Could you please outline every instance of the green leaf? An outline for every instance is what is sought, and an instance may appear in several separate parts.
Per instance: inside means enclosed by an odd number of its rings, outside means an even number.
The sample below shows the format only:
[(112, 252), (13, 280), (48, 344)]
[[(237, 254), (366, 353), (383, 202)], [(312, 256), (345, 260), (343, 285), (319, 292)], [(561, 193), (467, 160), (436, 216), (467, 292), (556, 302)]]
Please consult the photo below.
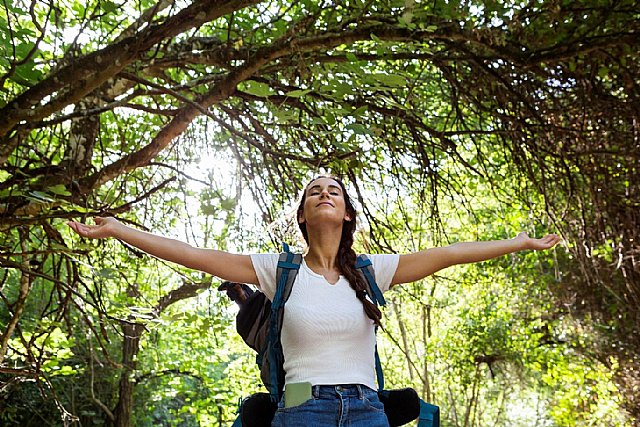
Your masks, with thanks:
[(249, 94), (260, 97), (267, 97), (275, 94), (275, 91), (268, 85), (264, 83), (251, 80), (247, 80), (239, 85), (240, 90)]
[(20, 58), (26, 57), (32, 50), (34, 48), (35, 44), (31, 42), (24, 42), (26, 43), (21, 43), (17, 45), (15, 49), (16, 53), (16, 55)]
[(220, 200), (220, 205), (222, 210), (232, 211), (237, 206), (236, 199), (232, 197), (229, 198), (224, 198)]
[(600, 78), (604, 78), (608, 76), (609, 74), (609, 68), (604, 66), (602, 67), (600, 67), (598, 71), (598, 75)]
[(62, 375), (73, 375), (78, 373), (79, 372), (71, 367), (72, 366), (64, 365), (57, 373), (57, 374)]
[(353, 92), (354, 89), (352, 85), (342, 82), (337, 82), (333, 84), (334, 94), (340, 97), (342, 97)]
[(286, 110), (285, 110), (278, 109), (273, 111), (273, 113), (277, 118), (279, 123), (291, 123), (296, 121), (297, 119), (295, 112)]
[(15, 72), (15, 76), (20, 79), (12, 79), (22, 84), (27, 83), (36, 83), (42, 79), (43, 75), (41, 71), (33, 67), (33, 63), (28, 63), (23, 65), (16, 68)]
[(96, 246), (93, 244), (81, 242), (75, 242), (73, 245), (73, 249), (83, 251), (91, 252), (95, 250)]
[(55, 201), (49, 194), (39, 191), (32, 191), (30, 192), (29, 192), (27, 197), (35, 201), (40, 202), (51, 202)]
[(46, 188), (47, 192), (58, 195), (63, 196), (71, 196), (71, 192), (69, 192), (63, 184), (59, 184), (57, 185)]
[(370, 134), (370, 131), (363, 125), (358, 123), (354, 123), (347, 126), (346, 127), (347, 130), (350, 130), (357, 134), (363, 135)]
[(286, 93), (286, 96), (298, 98), (299, 97), (301, 97), (307, 94), (312, 91), (309, 89), (305, 90), (294, 90)]
[(337, 120), (335, 114), (328, 112), (324, 117), (327, 122), (328, 125), (331, 126), (335, 125)]
[(118, 277), (117, 272), (118, 271), (113, 268), (106, 267), (98, 270), (97, 273), (100, 277), (107, 279), (114, 279)]
[(200, 208), (201, 211), (203, 215), (210, 216), (215, 216), (220, 210), (217, 206), (213, 206), (210, 204), (202, 204)]
[(367, 111), (368, 107), (366, 105), (356, 109), (352, 114), (357, 117), (362, 115), (363, 114)]
[(403, 76), (392, 74), (377, 73), (373, 76), (377, 81), (389, 87), (402, 87), (406, 86), (406, 80)]
[(401, 16), (398, 20), (400, 24), (406, 27), (413, 28), (415, 28), (415, 23), (412, 23), (414, 16), (412, 9), (408, 9), (403, 12)]
[(119, 6), (115, 3), (110, 1), (106, 1), (101, 3), (101, 7), (104, 11), (108, 13), (112, 13), (117, 10), (118, 10)]

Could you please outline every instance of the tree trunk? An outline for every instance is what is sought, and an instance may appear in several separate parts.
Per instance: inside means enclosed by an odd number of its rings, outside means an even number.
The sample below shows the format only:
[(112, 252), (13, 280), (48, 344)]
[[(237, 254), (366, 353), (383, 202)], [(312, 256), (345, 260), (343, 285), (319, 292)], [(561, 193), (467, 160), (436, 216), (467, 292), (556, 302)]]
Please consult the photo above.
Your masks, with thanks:
[[(30, 269), (28, 256), (24, 256), (21, 265), (23, 269), (20, 280), (20, 287), (17, 299), (13, 305), (7, 307), (11, 318), (7, 325), (5, 332), (0, 337), (0, 364), (2, 364), (9, 346), (9, 342), (24, 310), (25, 303), (31, 289), (32, 281), (32, 277), (26, 272)], [(23, 253), (28, 252), (27, 241), (29, 237), (26, 229), (20, 229), (20, 242)]]
[(124, 323), (123, 328), (124, 336), (122, 356), (122, 362), (123, 368), (120, 379), (119, 390), (119, 399), (113, 413), (115, 418), (114, 427), (130, 427), (133, 403), (133, 395), (134, 383), (131, 379), (132, 374), (136, 369), (136, 363), (135, 358), (139, 349), (140, 338), (144, 330), (142, 325), (131, 323)]

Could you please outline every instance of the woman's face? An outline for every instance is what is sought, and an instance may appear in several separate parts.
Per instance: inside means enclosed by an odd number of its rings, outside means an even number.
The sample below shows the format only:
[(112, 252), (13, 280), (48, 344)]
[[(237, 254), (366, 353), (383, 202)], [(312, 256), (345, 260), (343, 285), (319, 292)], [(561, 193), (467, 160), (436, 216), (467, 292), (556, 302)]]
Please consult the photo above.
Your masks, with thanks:
[(317, 222), (337, 222), (341, 224), (344, 220), (349, 221), (352, 219), (350, 215), (346, 210), (345, 196), (341, 186), (336, 180), (329, 178), (320, 178), (311, 182), (305, 189), (303, 210), (299, 215), (298, 219), (299, 223), (314, 224)]

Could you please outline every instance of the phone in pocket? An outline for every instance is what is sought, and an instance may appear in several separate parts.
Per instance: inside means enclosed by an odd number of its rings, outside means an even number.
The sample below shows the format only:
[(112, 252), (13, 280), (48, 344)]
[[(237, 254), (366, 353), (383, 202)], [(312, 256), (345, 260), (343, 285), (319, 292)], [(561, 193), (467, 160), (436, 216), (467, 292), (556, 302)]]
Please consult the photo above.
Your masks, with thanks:
[(300, 405), (308, 400), (312, 398), (312, 388), (311, 383), (307, 382), (300, 383), (293, 383), (285, 385), (284, 399), (286, 408), (294, 407)]

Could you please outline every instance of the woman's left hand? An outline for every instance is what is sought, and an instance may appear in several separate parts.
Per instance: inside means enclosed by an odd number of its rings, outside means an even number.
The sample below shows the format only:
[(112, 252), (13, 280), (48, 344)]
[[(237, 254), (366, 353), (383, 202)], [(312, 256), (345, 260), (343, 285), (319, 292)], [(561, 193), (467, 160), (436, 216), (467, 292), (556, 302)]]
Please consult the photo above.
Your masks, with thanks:
[(523, 244), (523, 249), (540, 250), (545, 250), (551, 248), (561, 241), (561, 238), (556, 234), (548, 234), (541, 238), (532, 238), (525, 232), (521, 232), (513, 239), (518, 241)]

